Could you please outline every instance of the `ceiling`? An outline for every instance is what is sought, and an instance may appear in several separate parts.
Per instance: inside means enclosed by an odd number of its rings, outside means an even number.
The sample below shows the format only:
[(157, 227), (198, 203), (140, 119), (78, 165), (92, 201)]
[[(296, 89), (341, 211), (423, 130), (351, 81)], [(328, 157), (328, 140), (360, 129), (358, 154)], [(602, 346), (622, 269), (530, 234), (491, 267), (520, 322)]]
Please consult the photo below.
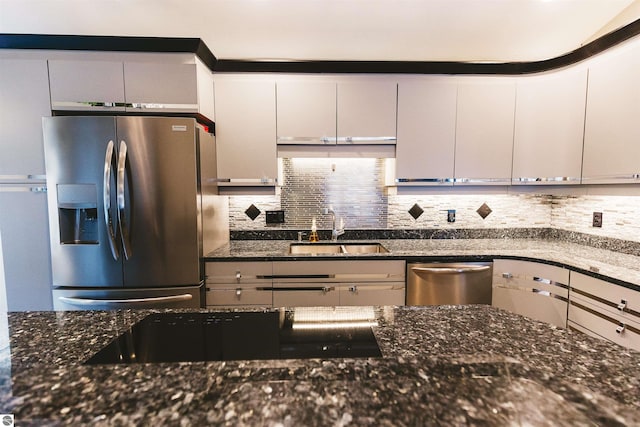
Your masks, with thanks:
[(567, 53), (600, 36), (640, 18), (640, 0), (0, 0), (0, 33), (60, 34), (185, 37), (201, 37), (218, 59), (436, 61), (499, 62), (543, 60)]

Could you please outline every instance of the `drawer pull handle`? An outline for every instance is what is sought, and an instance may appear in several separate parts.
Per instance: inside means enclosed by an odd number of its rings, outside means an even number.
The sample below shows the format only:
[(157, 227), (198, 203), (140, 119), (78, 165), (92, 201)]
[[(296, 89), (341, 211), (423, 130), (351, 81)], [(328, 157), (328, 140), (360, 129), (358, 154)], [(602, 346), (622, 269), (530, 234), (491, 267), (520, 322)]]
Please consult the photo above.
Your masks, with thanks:
[(506, 279), (510, 279), (514, 277), (513, 276), (512, 273), (508, 273), (508, 272), (506, 273), (502, 273), (502, 277)]
[(627, 305), (627, 300), (621, 300), (617, 307), (620, 311), (624, 311)]
[(626, 325), (624, 323), (620, 323), (618, 327), (616, 329), (616, 333), (622, 335), (625, 330)]
[(239, 284), (240, 283), (242, 276), (240, 271), (237, 271), (236, 274), (236, 280)]
[(354, 285), (354, 286), (349, 287), (349, 291), (355, 293), (357, 293), (358, 289), (357, 286)]
[(242, 293), (242, 289), (238, 288), (235, 291), (236, 296), (239, 300), (240, 298)]

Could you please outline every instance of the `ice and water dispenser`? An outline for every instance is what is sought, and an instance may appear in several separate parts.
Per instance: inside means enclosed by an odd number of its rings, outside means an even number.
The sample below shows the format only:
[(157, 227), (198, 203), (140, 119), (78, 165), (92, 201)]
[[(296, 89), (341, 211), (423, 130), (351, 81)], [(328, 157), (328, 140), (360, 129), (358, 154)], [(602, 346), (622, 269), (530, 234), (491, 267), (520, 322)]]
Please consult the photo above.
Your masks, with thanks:
[(58, 214), (61, 244), (99, 244), (98, 234), (98, 216), (97, 193), (96, 185), (92, 184), (57, 184)]

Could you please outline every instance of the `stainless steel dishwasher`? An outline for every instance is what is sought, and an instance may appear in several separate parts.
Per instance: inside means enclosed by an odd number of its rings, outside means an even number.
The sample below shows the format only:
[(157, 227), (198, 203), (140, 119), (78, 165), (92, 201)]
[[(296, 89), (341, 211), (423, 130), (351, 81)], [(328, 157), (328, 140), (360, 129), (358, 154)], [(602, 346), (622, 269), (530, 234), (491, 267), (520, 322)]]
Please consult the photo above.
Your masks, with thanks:
[(492, 262), (465, 262), (463, 263), (407, 263), (407, 272), (406, 305), (412, 306), (427, 305), (491, 304), (492, 298)]

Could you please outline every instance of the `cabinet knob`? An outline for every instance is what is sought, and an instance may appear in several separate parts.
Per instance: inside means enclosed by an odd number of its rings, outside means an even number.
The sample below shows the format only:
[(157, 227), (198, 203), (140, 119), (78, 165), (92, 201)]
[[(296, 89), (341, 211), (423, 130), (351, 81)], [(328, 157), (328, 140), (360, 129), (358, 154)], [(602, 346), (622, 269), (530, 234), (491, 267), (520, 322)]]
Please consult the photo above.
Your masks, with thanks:
[(514, 277), (513, 276), (512, 273), (508, 273), (508, 272), (506, 273), (502, 273), (502, 277), (506, 279), (510, 279)]
[(620, 311), (624, 311), (627, 305), (627, 300), (621, 300), (617, 307)]
[(358, 291), (357, 285), (356, 287), (355, 285), (350, 287), (349, 286), (349, 291), (355, 293)]
[(239, 270), (238, 272), (237, 270), (236, 275), (236, 281), (239, 283), (241, 280), (242, 276)]
[(616, 329), (616, 333), (619, 334), (623, 334), (623, 333), (625, 330), (626, 325), (624, 323), (620, 323), (618, 327)]
[(236, 296), (239, 300), (240, 298), (242, 293), (242, 289), (238, 288), (235, 291)]

